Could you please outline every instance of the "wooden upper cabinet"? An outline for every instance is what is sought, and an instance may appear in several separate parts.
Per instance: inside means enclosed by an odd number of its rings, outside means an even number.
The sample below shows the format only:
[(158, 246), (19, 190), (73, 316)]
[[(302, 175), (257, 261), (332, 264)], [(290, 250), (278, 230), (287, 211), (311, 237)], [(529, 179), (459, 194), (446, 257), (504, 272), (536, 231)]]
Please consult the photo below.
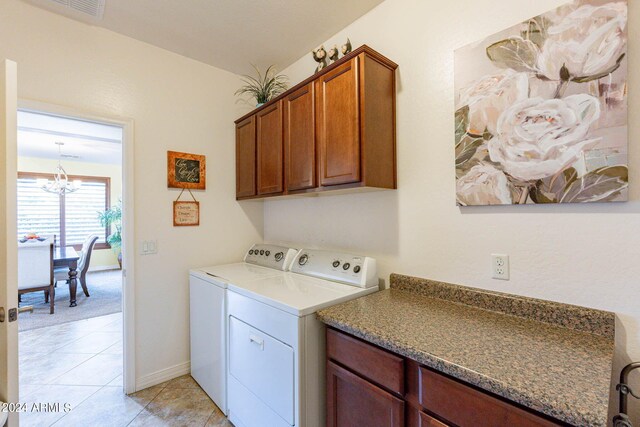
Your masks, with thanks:
[(256, 181), (255, 176), (256, 158), (256, 138), (255, 115), (250, 117), (236, 124), (236, 198), (251, 197), (256, 195)]
[[(256, 147), (253, 171), (238, 171), (239, 178), (237, 199), (254, 198), (364, 187), (396, 189), (395, 104), (395, 72), (397, 65), (367, 46), (362, 46), (308, 78), (283, 94), (236, 121), (237, 128), (253, 117)], [(238, 140), (238, 151), (248, 150), (248, 142)], [(237, 167), (252, 168), (247, 156)], [(252, 174), (255, 182), (254, 189), (248, 185)], [(236, 136), (250, 139), (250, 135), (239, 132)]]
[(283, 192), (284, 188), (283, 179), (283, 165), (282, 110), (282, 102), (277, 102), (269, 107), (258, 112), (256, 116), (257, 124), (257, 191), (258, 195), (264, 195)]
[(316, 160), (315, 127), (314, 84), (309, 83), (284, 98), (284, 137), (286, 186), (288, 191), (302, 190), (316, 187)]
[(319, 167), (319, 182), (321, 186), (327, 186), (352, 183), (360, 181), (360, 137), (359, 122), (360, 116), (359, 105), (358, 56), (346, 63), (323, 75), (316, 82), (317, 121), (318, 137)]

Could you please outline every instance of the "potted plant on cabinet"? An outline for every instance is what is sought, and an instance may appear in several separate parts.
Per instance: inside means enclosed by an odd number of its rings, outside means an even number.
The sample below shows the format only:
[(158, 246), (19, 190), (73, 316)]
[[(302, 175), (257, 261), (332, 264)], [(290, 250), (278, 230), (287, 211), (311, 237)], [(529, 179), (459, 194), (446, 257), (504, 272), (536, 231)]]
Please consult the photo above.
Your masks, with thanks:
[(117, 252), (117, 258), (121, 270), (122, 268), (121, 234), (122, 224), (122, 203), (120, 199), (117, 204), (108, 209), (103, 212), (98, 212), (99, 219), (103, 227), (111, 227), (113, 224), (113, 230), (110, 229), (111, 233), (106, 240), (113, 250)]
[(269, 66), (263, 75), (257, 66), (253, 65), (253, 67), (256, 71), (258, 77), (253, 77), (245, 74), (241, 80), (246, 84), (240, 88), (234, 93), (237, 95), (243, 95), (248, 94), (255, 99), (258, 107), (284, 93), (288, 88), (288, 77), (281, 74), (277, 74), (274, 65)]

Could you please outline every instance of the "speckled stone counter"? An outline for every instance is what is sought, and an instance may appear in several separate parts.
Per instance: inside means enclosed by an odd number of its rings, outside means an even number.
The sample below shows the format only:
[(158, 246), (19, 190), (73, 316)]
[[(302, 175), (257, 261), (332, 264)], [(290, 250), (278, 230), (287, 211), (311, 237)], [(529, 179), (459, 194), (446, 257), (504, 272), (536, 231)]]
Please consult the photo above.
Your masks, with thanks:
[(324, 323), (373, 343), (439, 371), (567, 423), (579, 426), (606, 426), (614, 345), (615, 317), (613, 313), (437, 282), (394, 274), (391, 278), (391, 288), (319, 311), (318, 316)]

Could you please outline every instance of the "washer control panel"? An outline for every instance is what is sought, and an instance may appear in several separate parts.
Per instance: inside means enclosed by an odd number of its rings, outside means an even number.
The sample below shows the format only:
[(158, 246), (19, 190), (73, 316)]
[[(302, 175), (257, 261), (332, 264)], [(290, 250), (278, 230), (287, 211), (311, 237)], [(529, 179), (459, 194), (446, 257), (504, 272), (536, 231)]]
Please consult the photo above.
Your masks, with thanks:
[(378, 286), (378, 280), (376, 268), (376, 260), (369, 257), (337, 252), (309, 249), (303, 249), (298, 252), (291, 266), (291, 271), (297, 273), (330, 280), (355, 286), (366, 288)]
[(251, 247), (245, 256), (244, 261), (248, 263), (285, 271), (289, 270), (294, 258), (299, 253), (297, 249), (274, 245), (262, 244), (256, 244)]

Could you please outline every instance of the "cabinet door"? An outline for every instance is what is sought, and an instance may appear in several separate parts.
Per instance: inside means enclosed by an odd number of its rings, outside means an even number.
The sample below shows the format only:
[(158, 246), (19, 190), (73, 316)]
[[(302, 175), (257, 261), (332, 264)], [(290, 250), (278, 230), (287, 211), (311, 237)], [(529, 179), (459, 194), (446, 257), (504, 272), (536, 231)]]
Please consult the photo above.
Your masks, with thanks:
[(404, 402), (396, 397), (328, 360), (327, 365), (327, 427), (400, 427), (404, 426)]
[(314, 84), (310, 83), (289, 95), (284, 100), (284, 133), (285, 155), (285, 173), (287, 189), (293, 191), (316, 187), (316, 178), (315, 131), (314, 90)]
[(251, 116), (243, 121), (236, 124), (236, 198), (256, 196), (256, 184), (255, 180), (256, 166), (256, 139), (255, 116)]
[(283, 150), (282, 127), (282, 113), (281, 102), (277, 102), (271, 106), (257, 113), (257, 157), (258, 159), (257, 170), (258, 177), (257, 182), (259, 195), (278, 193), (283, 192)]
[(318, 123), (319, 173), (320, 185), (327, 186), (351, 183), (360, 181), (360, 148), (359, 109), (358, 57), (321, 76), (316, 82), (317, 116)]

